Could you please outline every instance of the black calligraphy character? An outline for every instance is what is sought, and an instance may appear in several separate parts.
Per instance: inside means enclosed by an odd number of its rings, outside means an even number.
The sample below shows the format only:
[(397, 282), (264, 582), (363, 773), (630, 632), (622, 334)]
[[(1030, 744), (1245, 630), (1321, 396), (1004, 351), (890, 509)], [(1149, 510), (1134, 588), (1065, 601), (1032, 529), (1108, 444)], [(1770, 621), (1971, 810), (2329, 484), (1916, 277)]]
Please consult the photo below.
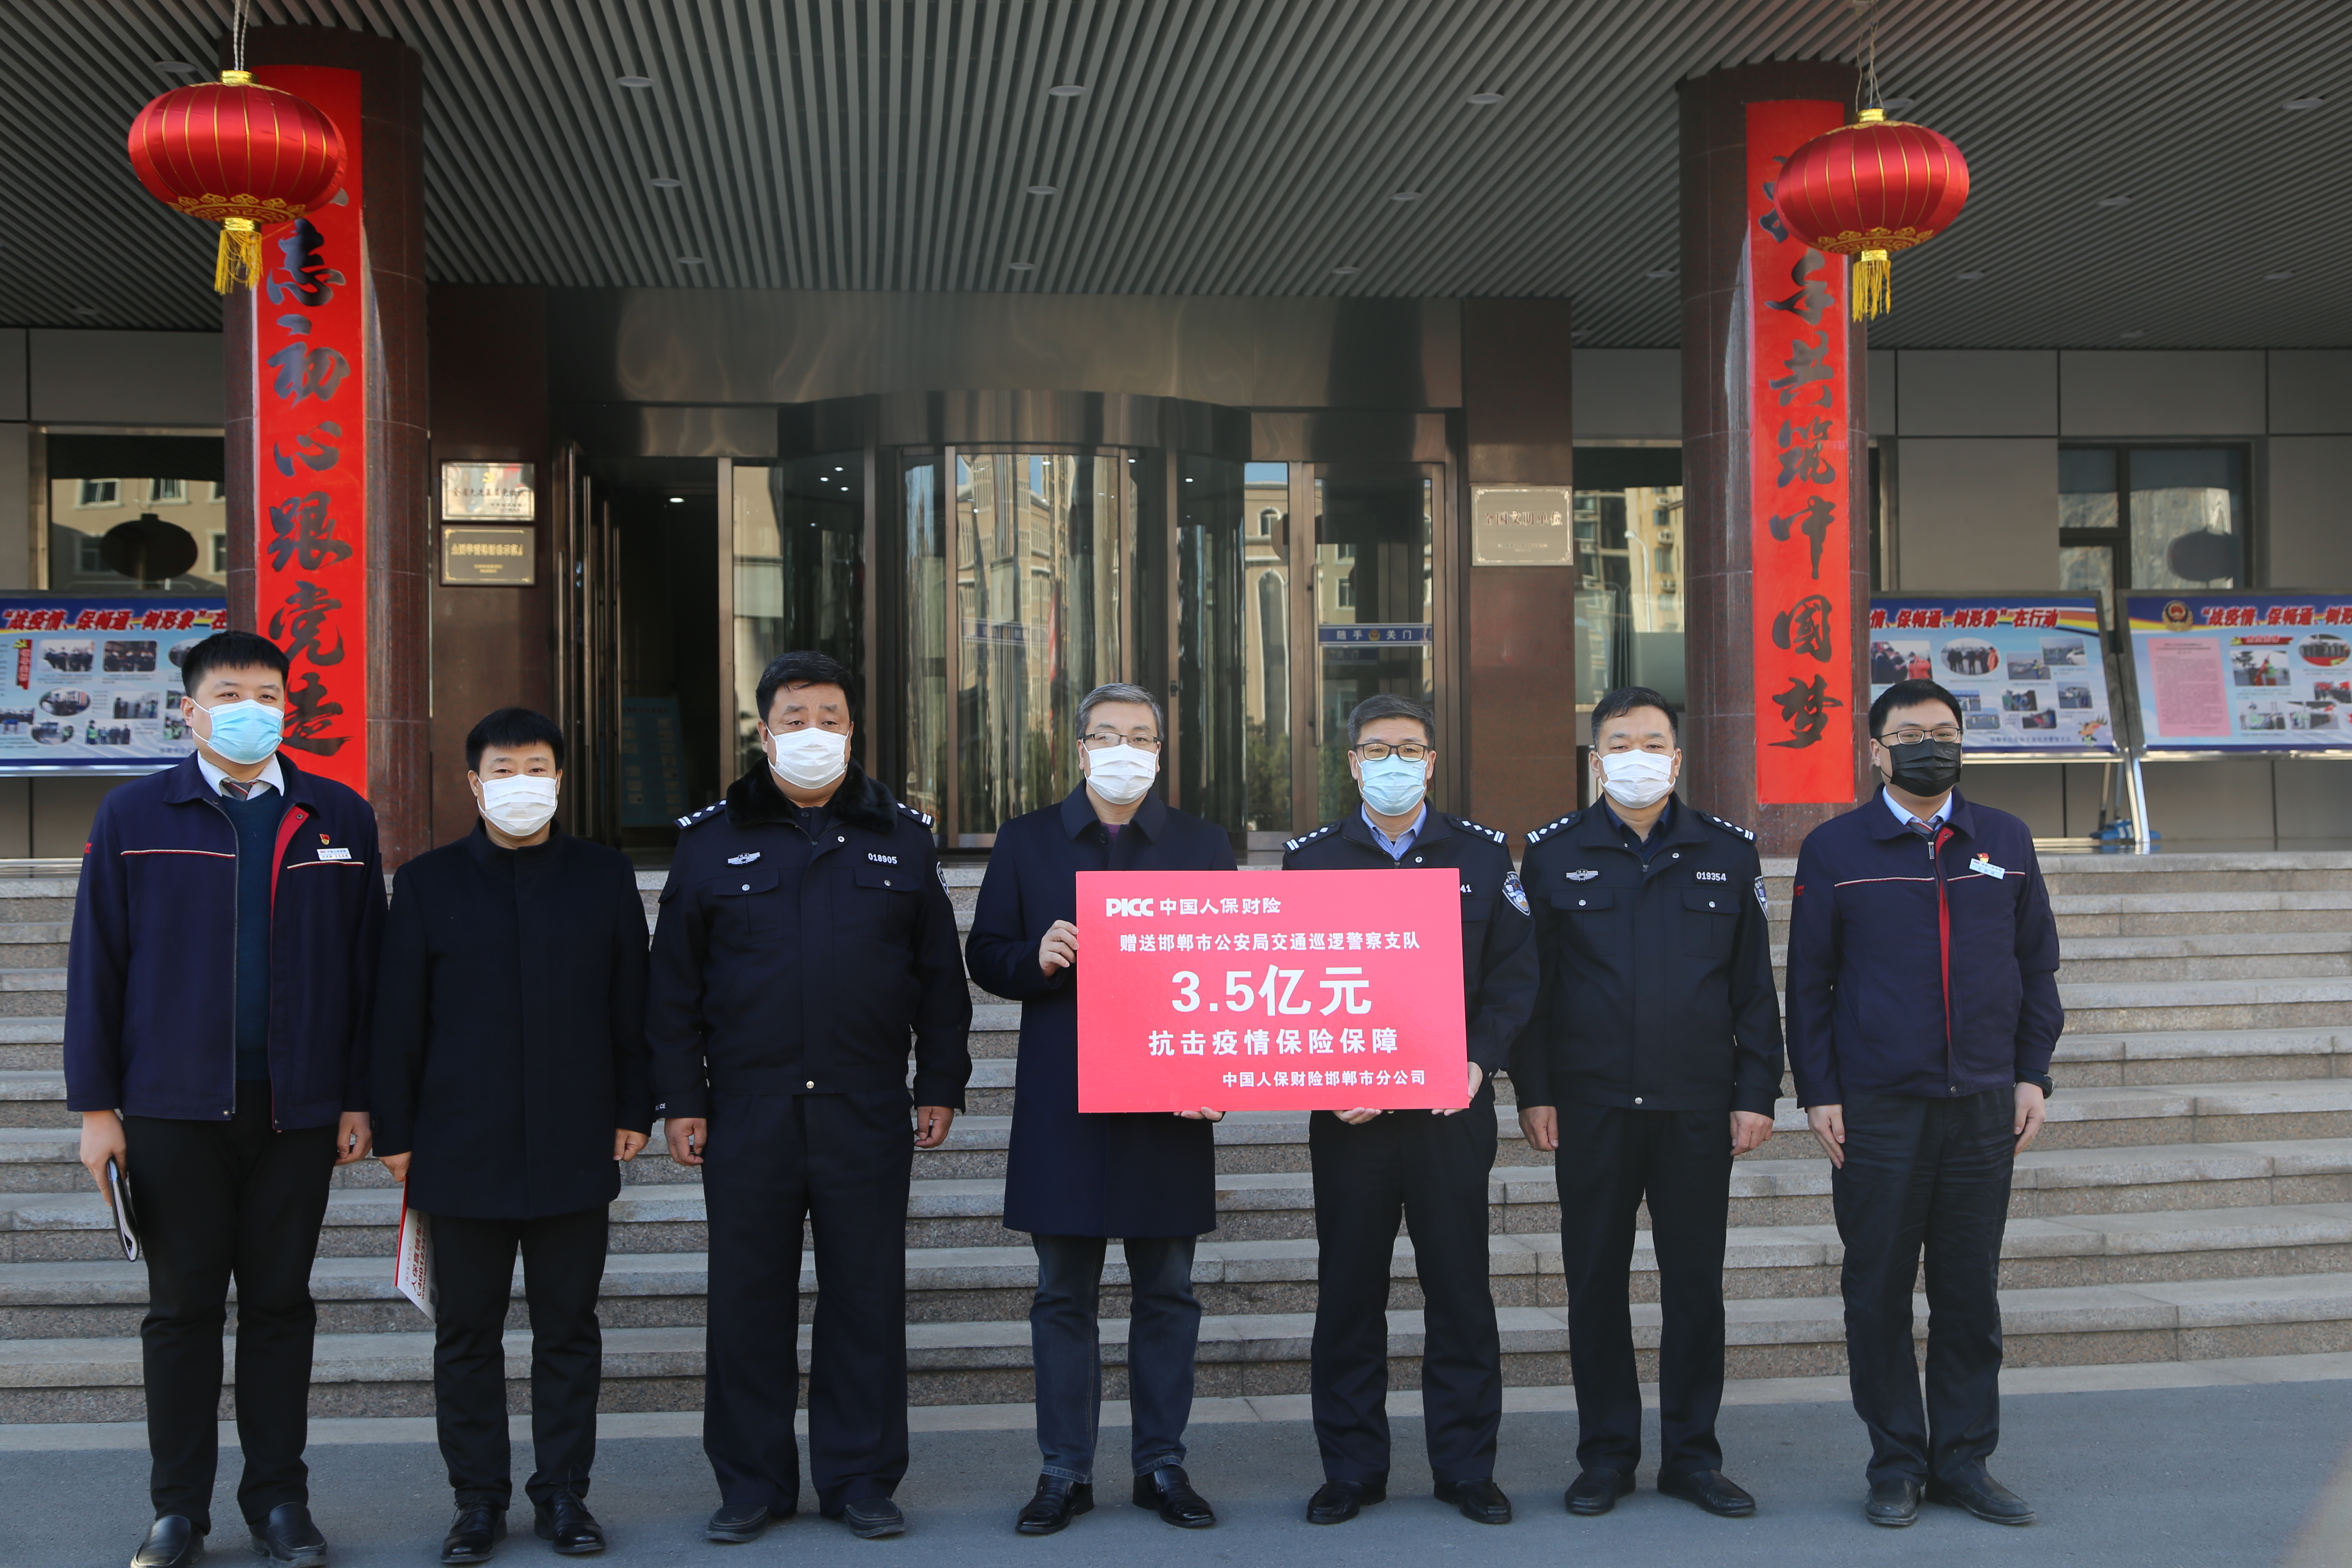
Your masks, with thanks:
[[(1777, 211), (1776, 197), (1777, 182), (1762, 182), (1761, 188), (1767, 201), (1765, 211), (1759, 220), (1760, 226), (1777, 241), (1785, 242), (1790, 237), (1785, 223)], [(1785, 166), (1786, 158), (1777, 158), (1775, 162)]]
[(331, 399), (352, 367), (341, 353), (330, 347), (310, 347), (295, 342), (267, 357), (265, 362), (278, 370), (272, 388), (280, 400), (295, 404), (309, 396), (322, 400)]
[(1791, 280), (1801, 285), (1799, 289), (1785, 299), (1768, 302), (1768, 309), (1796, 313), (1809, 325), (1818, 325), (1823, 313), (1834, 308), (1834, 300), (1824, 282), (1812, 275), (1825, 268), (1826, 259), (1820, 251), (1809, 248), (1803, 257), (1791, 268)]
[(1785, 542), (1790, 538), (1792, 525), (1805, 535), (1810, 544), (1812, 580), (1819, 581), (1821, 562), (1827, 532), (1835, 514), (1832, 503), (1817, 495), (1809, 498), (1803, 510), (1790, 514), (1775, 514), (1769, 519), (1772, 538)]
[(1791, 739), (1771, 742), (1773, 746), (1790, 749), (1805, 749), (1822, 741), (1829, 720), (1827, 709), (1845, 706), (1841, 700), (1826, 694), (1826, 676), (1816, 676), (1809, 682), (1791, 677), (1788, 689), (1773, 696), (1773, 700), (1780, 707), (1782, 717), (1790, 726)]
[(1802, 424), (1784, 420), (1779, 433), (1780, 470), (1776, 485), (1782, 487), (1799, 481), (1823, 484), (1835, 484), (1837, 476), (1833, 468), (1822, 457), (1821, 447), (1829, 439), (1834, 427), (1829, 419), (1820, 418)]
[(1818, 662), (1830, 663), (1832, 657), (1832, 626), (1835, 607), (1826, 596), (1815, 593), (1776, 615), (1772, 635), (1775, 646), (1815, 658)]
[[(281, 474), (290, 478), (295, 474), (297, 461), (315, 473), (335, 467), (339, 460), (341, 427), (338, 422), (322, 420), (310, 432), (296, 435), (279, 441), (273, 441), (271, 454), (274, 464)], [(337, 438), (333, 441), (320, 439), (321, 434)]]
[(351, 737), (328, 734), (333, 719), (343, 712), (343, 704), (327, 700), (330, 690), (315, 670), (306, 670), (288, 689), (289, 711), (285, 726), (283, 744), (316, 755), (333, 756)]
[(329, 267), (322, 257), (323, 237), (307, 218), (298, 220), (286, 237), (278, 242), (284, 265), (271, 269), (266, 286), (270, 303), (282, 305), (290, 301), (311, 307), (322, 305), (332, 300), (335, 288), (345, 282), (342, 273)]
[[(1780, 404), (1784, 406), (1790, 405), (1806, 384), (1833, 381), (1838, 372), (1829, 361), (1829, 335), (1823, 331), (1818, 344), (1809, 343), (1801, 333), (1792, 338), (1790, 357), (1781, 363), (1790, 374), (1770, 380), (1769, 386), (1780, 390)], [(1822, 384), (1816, 401), (1822, 407), (1834, 406), (1831, 388)]]
[(329, 614), (342, 607), (341, 601), (328, 595), (313, 582), (302, 581), (272, 616), (268, 629), (270, 638), (279, 641), (289, 659), (307, 656), (313, 665), (326, 667), (340, 663), (345, 656), (344, 641), (337, 630), (332, 649), (326, 648), (321, 637)]
[(285, 572), (292, 561), (304, 572), (317, 572), (326, 562), (346, 559), (353, 553), (352, 544), (334, 537), (334, 522), (328, 513), (328, 498), (325, 492), (312, 492), (305, 496), (291, 498), (269, 507), (269, 522), (273, 536), (268, 545), (273, 569)]

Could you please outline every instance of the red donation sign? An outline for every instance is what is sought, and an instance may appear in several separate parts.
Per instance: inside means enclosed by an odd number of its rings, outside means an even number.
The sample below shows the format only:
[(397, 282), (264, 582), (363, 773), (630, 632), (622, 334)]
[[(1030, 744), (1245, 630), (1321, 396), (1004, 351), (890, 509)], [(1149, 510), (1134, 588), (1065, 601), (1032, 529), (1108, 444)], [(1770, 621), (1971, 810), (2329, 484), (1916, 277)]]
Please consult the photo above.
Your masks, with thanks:
[(1767, 804), (1848, 803), (1854, 791), (1852, 651), (1843, 645), (1852, 627), (1849, 409), (1848, 263), (1791, 237), (1773, 204), (1773, 187), (1788, 157), (1808, 141), (1845, 122), (1844, 106), (1829, 100), (1750, 102), (1746, 108), (1748, 277), (1752, 644), (1758, 799)]
[(1447, 869), (1286, 872), (1082, 872), (1076, 877), (1081, 981), (1078, 991), (1078, 1110), (1083, 1112), (1270, 1110), (1455, 1109), (1468, 1104), (1458, 880)]
[(256, 626), (288, 653), (291, 665), (283, 743), (302, 768), (366, 793), (368, 787), (366, 533), (366, 274), (362, 239), (362, 152), (360, 72), (338, 68), (278, 65), (255, 72), (257, 80), (305, 99), (333, 121), (343, 140), (344, 156), (338, 190), (299, 220), (268, 229), (262, 236), (263, 268), (253, 303)]

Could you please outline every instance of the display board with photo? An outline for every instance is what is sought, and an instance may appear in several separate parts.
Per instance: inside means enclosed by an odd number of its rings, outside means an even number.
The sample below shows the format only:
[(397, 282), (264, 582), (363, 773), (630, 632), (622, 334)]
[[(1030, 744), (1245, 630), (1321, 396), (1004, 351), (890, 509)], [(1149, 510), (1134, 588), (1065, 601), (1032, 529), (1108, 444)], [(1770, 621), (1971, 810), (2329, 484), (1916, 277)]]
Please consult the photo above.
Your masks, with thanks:
[(99, 600), (47, 595), (0, 596), (0, 648), (9, 656), (0, 690), (0, 773), (131, 770), (166, 766), (194, 750), (180, 708), (180, 664), (187, 650), (227, 624), (226, 602), (189, 598)]
[(2127, 595), (2126, 608), (2146, 752), (2352, 751), (2352, 595), (2271, 591), (2249, 594)]
[(1873, 598), (1869, 619), (1869, 669), (1873, 699), (1899, 679), (1932, 679), (1952, 692), (1962, 709), (1965, 748), (1969, 752), (2104, 756), (2121, 754), (2113, 727), (2096, 598), (2087, 595), (2059, 595), (2041, 597), (1884, 595)]

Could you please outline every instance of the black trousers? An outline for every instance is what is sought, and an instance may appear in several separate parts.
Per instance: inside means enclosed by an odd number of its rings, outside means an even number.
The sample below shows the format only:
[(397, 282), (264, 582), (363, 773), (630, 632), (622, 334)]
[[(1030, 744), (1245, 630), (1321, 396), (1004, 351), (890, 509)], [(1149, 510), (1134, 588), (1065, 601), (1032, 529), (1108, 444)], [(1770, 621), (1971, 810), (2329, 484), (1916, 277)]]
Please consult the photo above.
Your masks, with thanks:
[(704, 1181), (709, 1235), (705, 1449), (728, 1506), (764, 1505), (782, 1515), (797, 1509), (799, 1473), (793, 1423), (798, 1383), (797, 1320), (803, 1220), (813, 1230), (818, 1286), (809, 1377), (809, 1467), (822, 1511), (836, 1516), (849, 1502), (891, 1495), (908, 1466), (904, 1237), (912, 1157), (911, 1100), (902, 1091), (783, 1097), (713, 1094)]
[[(1980, 1477), (1999, 1437), (1998, 1376), (2002, 1357), (1997, 1274), (2013, 1167), (2014, 1091), (2000, 1088), (1953, 1100), (1849, 1092), (1843, 1104), (1845, 1163), (1832, 1177), (1835, 1216), (1844, 1249), (1843, 1289), (1853, 1403), (1870, 1431), (1873, 1448), (1868, 1478), (1966, 1482)], [(1923, 1253), (1929, 1316), (1924, 1411), (1914, 1341), (1913, 1295)]]
[(1579, 1465), (1633, 1474), (1641, 1457), (1643, 1408), (1631, 1323), (1629, 1287), (1638, 1208), (1647, 1197), (1659, 1273), (1663, 1322), (1660, 1348), (1661, 1474), (1684, 1474), (1723, 1468), (1716, 1431), (1726, 1371), (1723, 1289), (1730, 1165), (1728, 1111), (1661, 1111), (1562, 1103), (1558, 1109), (1559, 1145), (1556, 1159), (1573, 1383), (1580, 1419)]
[(549, 1504), (559, 1492), (584, 1497), (593, 1459), (602, 1350), (597, 1300), (607, 1251), (608, 1207), (531, 1219), (488, 1219), (436, 1215), (431, 1222), (436, 1308), (435, 1361), (436, 1413), (441, 1450), (459, 1506), (480, 1501), (505, 1510), (512, 1496), (503, 1337), (518, 1248), (522, 1256), (526, 1301), (532, 1332), (531, 1420), (536, 1468), (525, 1489), (534, 1504)]
[(1501, 1410), (1499, 1338), (1489, 1280), (1488, 1181), (1497, 1146), (1492, 1090), (1484, 1087), (1467, 1110), (1445, 1118), (1425, 1111), (1390, 1112), (1357, 1127), (1318, 1111), (1309, 1119), (1318, 1254), (1318, 1301), (1310, 1367), (1312, 1412), (1327, 1479), (1384, 1485), (1391, 1465), (1391, 1434), (1385, 1408), (1388, 1342), (1387, 1303), (1400, 1219), (1408, 1224), (1425, 1305), (1422, 1389), (1427, 1447), (1434, 1480), (1451, 1483), (1491, 1476)]
[[(1098, 1303), (1108, 1241), (1105, 1237), (1036, 1234), (1032, 1237), (1040, 1276), (1030, 1313), (1041, 1474), (1091, 1486), (1102, 1399)], [(1194, 1392), (1201, 1306), (1191, 1284), (1196, 1237), (1124, 1238), (1131, 1291), (1128, 1358), (1131, 1422), (1130, 1452), (1134, 1473), (1143, 1476), (1163, 1466), (1183, 1464), (1187, 1452), (1183, 1440)]]
[(244, 1459), (237, 1502), (248, 1521), (259, 1521), (281, 1503), (308, 1501), (304, 1452), (316, 1312), (309, 1284), (335, 1156), (334, 1126), (274, 1132), (269, 1121), (269, 1085), (238, 1083), (235, 1116), (219, 1123), (125, 1116), (126, 1158), (148, 1274), (150, 1307), (141, 1329), (151, 1458), (151, 1492), (157, 1515), (178, 1514), (208, 1531), (216, 1468), (226, 1305), (232, 1279), (238, 1297), (234, 1410)]

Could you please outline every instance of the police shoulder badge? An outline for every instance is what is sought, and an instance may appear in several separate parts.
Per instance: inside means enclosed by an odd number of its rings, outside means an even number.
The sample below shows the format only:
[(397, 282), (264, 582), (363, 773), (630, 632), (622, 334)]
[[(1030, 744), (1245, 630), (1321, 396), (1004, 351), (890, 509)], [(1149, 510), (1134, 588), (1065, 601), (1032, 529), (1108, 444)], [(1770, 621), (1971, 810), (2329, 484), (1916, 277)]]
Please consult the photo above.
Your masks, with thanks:
[(1754, 881), (1754, 893), (1760, 909), (1769, 916), (1769, 896), (1765, 879), (1759, 875)]
[(1518, 876), (1515, 871), (1507, 875), (1503, 884), (1504, 896), (1510, 905), (1524, 916), (1531, 915), (1531, 911)]

